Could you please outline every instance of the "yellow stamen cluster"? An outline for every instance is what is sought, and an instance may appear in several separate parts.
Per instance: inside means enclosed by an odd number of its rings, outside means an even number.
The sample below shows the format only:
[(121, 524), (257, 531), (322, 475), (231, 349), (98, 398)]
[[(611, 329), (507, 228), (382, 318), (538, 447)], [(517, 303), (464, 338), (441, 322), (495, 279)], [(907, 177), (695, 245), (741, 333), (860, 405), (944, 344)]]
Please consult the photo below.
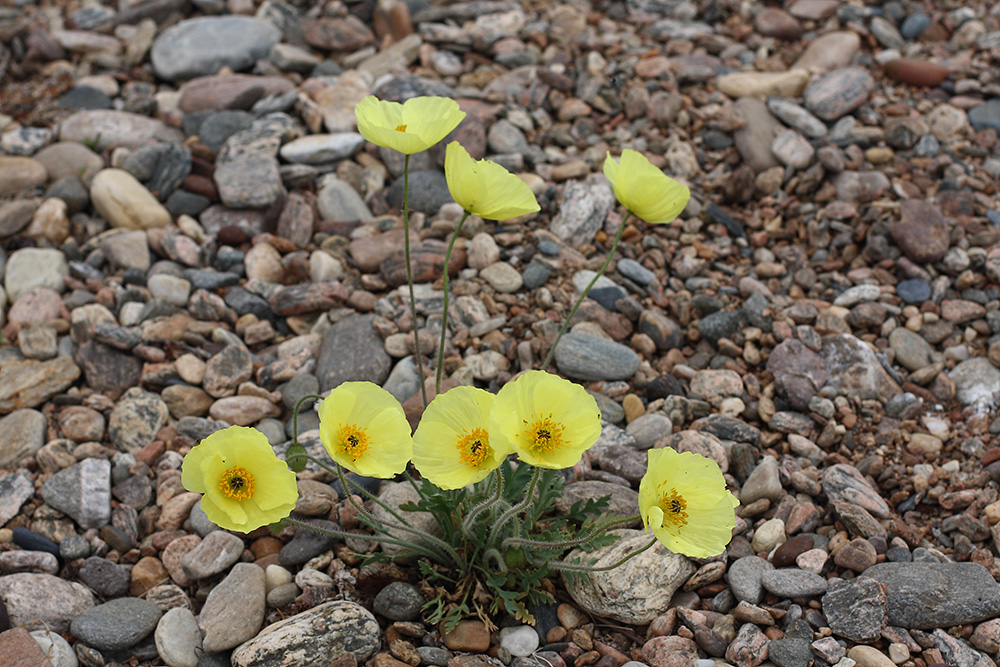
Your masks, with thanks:
[(400, 132), (406, 132), (407, 128), (407, 124), (399, 124), (395, 129), (395, 131)]
[(489, 444), (488, 432), (483, 428), (476, 427), (470, 431), (463, 432), (460, 436), (457, 442), (457, 447), (460, 453), (460, 459), (470, 467), (477, 468), (486, 460), (491, 457), (493, 451)]
[(527, 449), (537, 454), (553, 452), (563, 445), (563, 436), (564, 426), (553, 419), (553, 415), (540, 417), (530, 424), (525, 420), (526, 427), (523, 432), (527, 442)]
[(245, 468), (237, 466), (229, 469), (223, 475), (220, 481), (219, 486), (220, 491), (227, 497), (239, 501), (245, 500), (253, 496), (254, 490), (254, 477)]
[(662, 494), (659, 501), (658, 505), (663, 511), (663, 527), (675, 529), (688, 524), (687, 504), (683, 497), (672, 487), (668, 492)]
[(359, 427), (353, 424), (344, 425), (342, 424), (339, 429), (338, 438), (342, 452), (352, 459), (356, 460), (363, 456), (367, 450), (369, 445), (369, 439), (365, 429)]

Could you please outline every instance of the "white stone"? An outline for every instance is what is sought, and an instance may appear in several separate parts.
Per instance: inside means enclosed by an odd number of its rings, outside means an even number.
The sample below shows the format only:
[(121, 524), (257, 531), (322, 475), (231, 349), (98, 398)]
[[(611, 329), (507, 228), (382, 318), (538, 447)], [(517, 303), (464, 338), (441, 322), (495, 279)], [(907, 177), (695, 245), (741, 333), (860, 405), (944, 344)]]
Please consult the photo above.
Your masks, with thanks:
[(265, 571), (265, 582), (267, 593), (278, 586), (290, 583), (294, 581), (294, 577), (291, 572), (282, 566), (275, 564), (270, 564)]
[(538, 634), (534, 628), (530, 626), (524, 625), (525, 626), (508, 627), (501, 629), (499, 634), (500, 642), (500, 646), (507, 649), (511, 656), (518, 657), (525, 657), (530, 655), (539, 647), (539, 639)]
[(345, 159), (351, 156), (361, 149), (365, 142), (364, 137), (356, 132), (346, 132), (335, 134), (323, 134), (311, 135), (291, 141), (281, 147), (279, 154), (286, 161), (305, 164), (323, 164)]
[(60, 293), (65, 290), (65, 279), (68, 275), (68, 265), (62, 252), (56, 249), (42, 248), (23, 248), (11, 253), (6, 264), (4, 285), (11, 300), (15, 301), (22, 295), (35, 287), (46, 287)]

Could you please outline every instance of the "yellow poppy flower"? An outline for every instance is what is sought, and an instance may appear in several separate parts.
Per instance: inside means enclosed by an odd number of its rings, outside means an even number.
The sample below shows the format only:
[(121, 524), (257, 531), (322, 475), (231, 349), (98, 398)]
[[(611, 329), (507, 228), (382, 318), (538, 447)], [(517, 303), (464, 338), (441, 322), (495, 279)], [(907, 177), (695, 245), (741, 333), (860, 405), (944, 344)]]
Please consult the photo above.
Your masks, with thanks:
[(446, 148), (445, 173), (449, 190), (454, 200), (468, 213), (490, 220), (503, 220), (539, 211), (540, 207), (527, 184), (519, 178), (498, 164), (488, 160), (474, 160), (460, 143), (452, 141)]
[(690, 197), (690, 192), (688, 187), (669, 177), (650, 163), (644, 155), (631, 149), (626, 149), (622, 152), (620, 164), (607, 154), (603, 168), (604, 174), (611, 183), (618, 201), (633, 214), (649, 223), (655, 224), (671, 222), (683, 211)]
[(298, 497), (295, 473), (290, 470), (284, 461), (278, 459), (265, 436), (254, 428), (232, 426), (209, 435), (193, 448), (184, 458), (182, 466), (182, 485), (189, 491), (202, 494), (201, 507), (212, 522), (225, 529), (248, 533), (262, 526), (274, 523), (288, 516), (294, 507)]
[(555, 375), (542, 371), (528, 371), (500, 389), (491, 410), (489, 431), (492, 444), (498, 448), (509, 448), (516, 452), (520, 460), (539, 468), (558, 469), (571, 467), (579, 461), (583, 452), (596, 442), (601, 432), (601, 413), (594, 398), (579, 385)]
[(425, 96), (412, 98), (401, 103), (380, 100), (372, 95), (362, 99), (355, 107), (358, 130), (367, 140), (379, 146), (396, 150), (407, 155), (421, 152), (436, 144), (457, 127), (466, 115), (451, 98)]
[(413, 463), (423, 477), (442, 489), (458, 489), (482, 480), (494, 469), (500, 465), (511, 450), (497, 448), (490, 440), (488, 429), (490, 411), (496, 396), (487, 391), (469, 386), (459, 386), (437, 396), (424, 411), (413, 437)]
[(322, 402), (319, 408), (320, 438), (331, 458), (345, 468), (360, 475), (381, 478), (390, 478), (404, 471), (412, 453), (411, 431), (402, 406), (389, 392), (370, 382), (345, 382), (333, 390)]
[(653, 531), (656, 538), (670, 550), (690, 557), (703, 558), (721, 554), (731, 539), (735, 521), (734, 509), (740, 503), (727, 489), (722, 473), (717, 464), (708, 458), (692, 452), (679, 453), (671, 447), (649, 450), (647, 471), (640, 483), (639, 496), (640, 512), (645, 526)]

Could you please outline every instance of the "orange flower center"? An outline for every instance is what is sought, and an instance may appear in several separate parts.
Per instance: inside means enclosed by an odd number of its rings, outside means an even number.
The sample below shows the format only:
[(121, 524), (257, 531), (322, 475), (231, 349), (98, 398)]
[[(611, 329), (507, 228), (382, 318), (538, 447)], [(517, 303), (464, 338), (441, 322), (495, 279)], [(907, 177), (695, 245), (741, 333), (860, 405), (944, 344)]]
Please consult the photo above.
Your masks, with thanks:
[(678, 529), (688, 523), (687, 505), (685, 500), (675, 489), (671, 488), (668, 492), (661, 495), (658, 505), (663, 512), (663, 527)]
[(482, 428), (476, 428), (469, 432), (464, 432), (458, 440), (457, 447), (460, 453), (460, 459), (467, 465), (473, 468), (477, 468), (492, 455), (493, 451), (489, 444), (488, 435), (486, 430)]
[(540, 417), (530, 424), (525, 421), (525, 428), (522, 433), (526, 440), (526, 448), (534, 454), (546, 454), (558, 449), (565, 444), (563, 436), (564, 427), (550, 415)]
[(403, 132), (405, 133), (407, 129), (407, 125), (405, 124), (399, 124), (395, 129), (395, 131), (399, 132)]
[(338, 441), (342, 452), (355, 461), (366, 453), (369, 445), (369, 439), (365, 430), (355, 425), (341, 425), (338, 435)]
[(239, 501), (245, 500), (253, 496), (254, 490), (254, 477), (244, 468), (238, 466), (229, 469), (223, 475), (219, 484), (219, 488), (222, 493), (229, 498)]

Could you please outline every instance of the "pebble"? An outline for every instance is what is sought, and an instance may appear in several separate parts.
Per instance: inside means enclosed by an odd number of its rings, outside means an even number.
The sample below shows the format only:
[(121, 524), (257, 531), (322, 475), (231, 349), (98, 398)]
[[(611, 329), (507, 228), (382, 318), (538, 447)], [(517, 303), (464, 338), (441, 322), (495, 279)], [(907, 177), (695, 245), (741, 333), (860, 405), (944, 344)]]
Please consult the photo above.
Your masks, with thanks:
[(562, 338), (556, 348), (555, 361), (561, 372), (569, 377), (581, 380), (618, 380), (630, 378), (639, 367), (639, 356), (628, 347), (610, 340), (589, 335), (570, 333)]
[[(267, 664), (283, 667), (292, 667), (297, 664), (320, 667), (321, 662), (329, 662), (329, 656), (350, 651), (359, 663), (368, 660), (379, 648), (381, 641), (381, 632), (377, 621), (371, 613), (356, 603), (345, 601), (333, 601), (324, 603), (306, 611), (268, 626), (254, 638), (241, 644), (231, 655), (231, 662), (234, 667), (248, 667)], [(298, 655), (315, 655), (318, 659), (303, 664)]]
[(109, 651), (129, 648), (135, 645), (153, 632), (162, 615), (161, 611), (151, 602), (138, 598), (126, 597), (113, 600), (94, 607), (75, 617), (70, 626), (70, 632), (88, 645), (103, 651)]
[(280, 41), (281, 31), (269, 22), (246, 16), (231, 15), (227, 16), (205, 16), (181, 21), (158, 35), (152, 45), (150, 56), (154, 71), (161, 78), (172, 81), (182, 80), (216, 73), (219, 68), (224, 66), (236, 71), (246, 70), (258, 60), (266, 57), (273, 46)]
[(202, 645), (205, 652), (214, 653), (236, 647), (256, 637), (264, 621), (265, 603), (265, 590), (264, 571), (256, 565), (249, 563), (237, 563), (220, 583), (209, 594), (197, 620), (203, 635)]
[(196, 618), (189, 609), (178, 607), (165, 612), (157, 624), (154, 635), (157, 652), (162, 660), (173, 667), (197, 667), (202, 653), (202, 636)]
[(794, 568), (785, 568), (785, 569), (765, 571), (761, 577), (761, 583), (767, 591), (782, 597), (793, 598), (810, 597), (827, 592), (827, 580), (820, 576), (813, 573), (804, 571)]

